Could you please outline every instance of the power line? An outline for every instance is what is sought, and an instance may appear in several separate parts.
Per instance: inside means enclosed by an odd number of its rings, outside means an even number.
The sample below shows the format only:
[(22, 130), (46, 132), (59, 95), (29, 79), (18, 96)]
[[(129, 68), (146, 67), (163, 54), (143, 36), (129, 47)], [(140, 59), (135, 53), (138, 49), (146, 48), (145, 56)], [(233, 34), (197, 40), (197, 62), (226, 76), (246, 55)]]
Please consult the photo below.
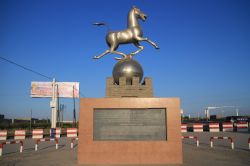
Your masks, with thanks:
[[(29, 68), (24, 66), (12, 61), (0, 56), (0, 60), (1, 59), (6, 62), (10, 63), (23, 69), (33, 73), (41, 76), (47, 78), (45, 79), (53, 80), (53, 78), (45, 75), (41, 73)], [(86, 97), (85, 96), (85, 95), (80, 92), (80, 89), (79, 92), (80, 96)], [(73, 86), (74, 90), (78, 90), (74, 87)], [(64, 84), (63, 81), (62, 83)]]
[(46, 78), (50, 80), (54, 79), (53, 78), (40, 73), (41, 72), (38, 72), (26, 67), (19, 64), (17, 64), (17, 63), (7, 59), (0, 56), (1, 59), (7, 62), (17, 66), (24, 69), (25, 70), (29, 71), (36, 74)]

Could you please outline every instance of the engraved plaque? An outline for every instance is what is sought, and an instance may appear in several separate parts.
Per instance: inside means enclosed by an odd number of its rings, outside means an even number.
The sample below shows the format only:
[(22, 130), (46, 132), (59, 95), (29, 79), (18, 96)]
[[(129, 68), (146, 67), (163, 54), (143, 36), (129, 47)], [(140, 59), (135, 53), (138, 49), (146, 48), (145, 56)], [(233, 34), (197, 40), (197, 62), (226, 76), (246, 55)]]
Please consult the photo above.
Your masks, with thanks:
[(166, 121), (166, 110), (161, 108), (157, 109), (94, 109), (94, 133), (93, 138), (95, 141), (102, 140), (106, 140), (127, 141), (132, 140), (130, 141), (137, 140), (167, 140)]

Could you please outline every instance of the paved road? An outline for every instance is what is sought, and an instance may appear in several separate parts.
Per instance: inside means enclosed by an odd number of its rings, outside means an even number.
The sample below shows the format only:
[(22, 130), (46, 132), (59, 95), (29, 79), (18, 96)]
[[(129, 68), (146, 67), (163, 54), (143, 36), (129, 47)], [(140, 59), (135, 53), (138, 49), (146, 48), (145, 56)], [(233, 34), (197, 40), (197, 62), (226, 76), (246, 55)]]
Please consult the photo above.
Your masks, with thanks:
[[(204, 132), (206, 133), (186, 133), (182, 135), (197, 135), (200, 141), (200, 147), (198, 148), (197, 149), (196, 144), (194, 141), (190, 140), (184, 140), (183, 142), (183, 146), (184, 162), (183, 166), (202, 166), (209, 166), (213, 165), (218, 166), (239, 166), (250, 165), (250, 151), (248, 148), (248, 139), (250, 136), (250, 134), (244, 133), (246, 134), (240, 133), (222, 133), (224, 132), (216, 133), (208, 133)], [(209, 140), (211, 136), (228, 136), (232, 137), (235, 143), (235, 149), (233, 150), (231, 149), (231, 145), (229, 141), (227, 140), (214, 140), (214, 147), (210, 149), (210, 142)]]
[[(213, 165), (224, 166), (238, 166), (250, 165), (250, 151), (248, 147), (247, 141), (250, 136), (250, 133), (221, 133), (185, 133), (182, 135), (195, 135), (199, 137), (200, 143), (200, 147), (197, 149), (196, 144), (193, 140), (183, 140), (183, 150), (184, 162), (182, 166), (209, 166)], [(77, 160), (77, 143), (74, 148), (75, 149), (70, 149), (70, 140), (65, 138), (61, 138), (59, 144), (59, 149), (56, 151), (54, 142), (46, 143), (43, 142), (39, 144), (39, 150), (35, 152), (34, 149), (34, 141), (30, 139), (26, 140), (24, 145), (24, 149), (23, 153), (19, 153), (19, 145), (7, 145), (4, 148), (2, 157), (0, 157), (0, 166), (30, 166), (28, 165), (42, 166), (46, 165), (53, 166), (59, 165), (66, 166), (76, 166)], [(229, 141), (223, 140), (214, 140), (214, 148), (210, 148), (210, 144), (209, 140), (210, 136), (230, 136), (234, 139), (235, 143), (235, 148), (236, 149), (232, 150)]]

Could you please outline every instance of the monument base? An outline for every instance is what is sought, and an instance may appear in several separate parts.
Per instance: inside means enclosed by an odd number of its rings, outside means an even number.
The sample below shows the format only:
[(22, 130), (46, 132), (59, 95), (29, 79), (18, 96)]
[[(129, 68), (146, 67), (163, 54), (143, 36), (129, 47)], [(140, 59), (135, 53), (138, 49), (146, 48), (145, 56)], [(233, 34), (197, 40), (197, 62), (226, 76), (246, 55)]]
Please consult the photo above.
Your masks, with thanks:
[(153, 93), (152, 80), (150, 77), (145, 77), (145, 78), (142, 84), (140, 83), (139, 82), (139, 77), (133, 77), (132, 81), (130, 82), (127, 81), (126, 77), (120, 77), (119, 80), (119, 84), (116, 84), (113, 77), (108, 77), (106, 81), (106, 97), (112, 98), (129, 97), (140, 97), (145, 98), (149, 97), (150, 98), (154, 97)]
[(182, 164), (183, 160), (182, 155), (182, 144), (180, 126), (181, 128), (180, 109), (180, 102), (179, 98), (80, 98), (80, 105), (79, 130), (78, 159), (78, 164), (91, 165), (152, 165), (175, 164)]

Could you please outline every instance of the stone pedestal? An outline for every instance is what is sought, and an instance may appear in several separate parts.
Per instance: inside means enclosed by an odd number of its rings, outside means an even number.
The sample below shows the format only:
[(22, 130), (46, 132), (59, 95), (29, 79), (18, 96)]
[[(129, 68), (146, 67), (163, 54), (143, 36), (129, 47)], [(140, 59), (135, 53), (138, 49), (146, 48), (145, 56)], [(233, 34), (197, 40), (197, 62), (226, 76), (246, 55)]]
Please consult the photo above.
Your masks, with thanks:
[[(181, 122), (180, 115), (180, 102), (179, 98), (80, 98), (80, 105), (79, 130), (78, 159), (78, 164), (89, 165), (153, 165), (176, 164), (182, 164), (182, 144), (180, 126)], [(163, 117), (166, 123), (155, 123), (153, 119), (158, 117), (154, 116), (148, 118), (147, 114), (141, 114), (139, 117), (135, 114), (131, 114), (127, 121), (117, 119), (114, 114), (111, 119), (107, 114), (101, 114), (101, 113), (112, 109), (119, 110), (132, 109), (144, 111), (151, 110), (151, 114), (155, 110), (164, 110)], [(119, 130), (115, 127), (128, 127), (131, 125), (144, 129), (142, 130), (135, 130), (131, 131), (126, 129), (122, 131)], [(96, 122), (93, 121), (101, 117), (102, 123), (112, 123), (112, 126), (108, 126), (110, 130), (107, 130), (107, 124), (96, 126)], [(164, 132), (158, 137), (157, 135), (151, 139), (147, 135), (153, 134), (155, 129), (158, 132)], [(110, 140), (120, 135), (126, 136), (128, 137), (121, 137), (124, 139)], [(132, 121), (136, 118), (141, 121), (141, 124)], [(139, 137), (130, 137), (131, 133), (133, 135), (139, 135)], [(166, 131), (162, 131), (162, 125), (165, 127)], [(100, 134), (97, 137), (95, 134), (96, 132)], [(145, 124), (149, 125), (150, 131)], [(159, 112), (155, 115), (159, 116)], [(142, 120), (137, 118), (143, 118)], [(159, 127), (153, 127), (155, 126), (161, 126)], [(125, 138), (131, 138), (130, 140)]]
[(126, 79), (126, 77), (120, 77), (119, 80), (119, 84), (116, 84), (114, 81), (113, 77), (108, 77), (106, 81), (106, 97), (110, 98), (127, 97), (142, 97), (146, 98), (149, 97), (153, 97), (152, 79), (148, 77), (145, 78), (142, 84), (140, 83), (139, 82), (139, 77), (133, 77), (132, 82), (128, 82)]

